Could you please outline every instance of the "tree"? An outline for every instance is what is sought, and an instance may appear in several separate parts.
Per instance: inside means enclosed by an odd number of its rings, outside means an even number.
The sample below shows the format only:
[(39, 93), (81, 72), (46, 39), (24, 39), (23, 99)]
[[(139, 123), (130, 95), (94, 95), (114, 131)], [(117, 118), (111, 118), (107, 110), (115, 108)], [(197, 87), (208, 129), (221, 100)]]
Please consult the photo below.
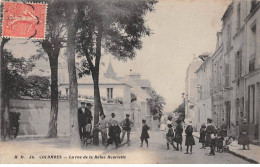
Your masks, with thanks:
[(34, 64), (31, 60), (27, 60), (24, 58), (15, 58), (12, 54), (12, 53), (4, 49), (3, 48), (2, 55), (1, 67), (1, 71), (2, 79), (1, 77), (2, 95), (3, 101), (2, 105), (3, 109), (2, 108), (1, 122), (2, 124), (1, 129), (2, 127), (1, 132), (2, 140), (5, 141), (9, 139), (11, 135), (10, 123), (9, 116), (9, 99), (12, 97), (16, 97), (20, 95), (20, 92), (24, 91), (25, 85), (25, 81), (22, 75), (26, 75), (29, 71), (31, 71), (34, 66)]
[(30, 96), (34, 98), (48, 98), (50, 93), (49, 91), (50, 83), (49, 79), (48, 77), (44, 77), (35, 75), (32, 75), (24, 78), (25, 85), (25, 89), (23, 91), (23, 95), (28, 96)]
[(75, 20), (76, 20), (77, 8), (77, 3), (72, 1), (70, 1), (66, 3), (66, 11), (67, 23), (66, 21), (68, 35), (67, 36), (67, 59), (69, 75), (69, 98), (70, 118), (70, 140), (71, 146), (79, 147), (80, 145), (79, 129), (78, 124), (78, 91), (77, 80), (75, 62), (75, 44), (77, 28)]
[(146, 89), (147, 93), (152, 97), (148, 100), (148, 103), (150, 107), (151, 114), (155, 117), (157, 117), (160, 121), (162, 110), (163, 112), (164, 107), (166, 104), (165, 99), (163, 97), (156, 93), (156, 91), (152, 88), (148, 88)]
[(178, 113), (179, 117), (178, 119), (183, 120), (185, 119), (185, 105), (184, 101), (172, 112), (174, 113)]
[[(61, 48), (62, 48), (65, 41), (66, 31), (65, 10), (66, 10), (64, 2), (60, 1), (45, 0), (48, 4), (48, 11), (46, 29), (45, 39), (43, 40), (36, 41), (36, 42), (40, 47), (38, 50), (38, 54), (33, 56), (32, 58), (36, 59), (43, 58), (45, 54), (45, 52), (48, 56), (51, 72), (51, 102), (50, 119), (49, 124), (48, 137), (53, 138), (57, 137), (57, 130), (58, 108), (58, 97), (59, 99), (58, 92), (58, 59)], [(36, 2), (39, 0), (35, 0)], [(44, 51), (41, 50), (43, 49)]]
[[(150, 35), (151, 31), (145, 24), (144, 18), (148, 10), (149, 11), (153, 11), (153, 7), (157, 0), (141, 0), (137, 1), (127, 0), (123, 0), (119, 1), (115, 0), (87, 0), (82, 3), (77, 19), (79, 30), (77, 34), (77, 50), (79, 54), (85, 56), (85, 60), (83, 60), (83, 74), (91, 74), (94, 84), (94, 124), (97, 124), (99, 120), (99, 114), (103, 114), (103, 109), (102, 107), (99, 89), (99, 69), (102, 52), (102, 48), (107, 53), (111, 54), (119, 60), (133, 59), (136, 54), (135, 50), (143, 48), (141, 39), (143, 36)], [(98, 133), (94, 133), (94, 144), (98, 146)]]

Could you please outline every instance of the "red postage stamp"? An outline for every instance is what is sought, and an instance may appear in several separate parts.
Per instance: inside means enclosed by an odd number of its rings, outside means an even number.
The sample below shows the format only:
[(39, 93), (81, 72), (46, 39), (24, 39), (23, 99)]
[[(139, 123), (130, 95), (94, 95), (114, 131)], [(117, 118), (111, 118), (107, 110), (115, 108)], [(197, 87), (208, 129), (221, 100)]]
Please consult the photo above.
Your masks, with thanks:
[(47, 11), (47, 4), (22, 3), (12, 2), (5, 2), (4, 5), (4, 11), (2, 29), (2, 37), (19, 38), (40, 39), (44, 39), (45, 37), (45, 27)]

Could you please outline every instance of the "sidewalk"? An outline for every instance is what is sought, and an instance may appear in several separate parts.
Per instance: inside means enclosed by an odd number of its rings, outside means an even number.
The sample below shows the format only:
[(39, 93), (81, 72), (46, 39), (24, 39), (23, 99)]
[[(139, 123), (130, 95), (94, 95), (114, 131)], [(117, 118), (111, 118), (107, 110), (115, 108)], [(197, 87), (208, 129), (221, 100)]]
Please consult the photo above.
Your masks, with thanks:
[[(259, 165), (260, 161), (260, 157), (259, 159), (260, 151), (260, 146), (254, 145), (252, 144), (248, 147), (250, 147), (250, 150), (242, 150), (242, 146), (240, 145), (238, 145), (238, 141), (234, 141), (229, 147), (229, 149), (230, 153), (236, 156), (248, 161), (252, 163), (258, 163)], [(199, 133), (197, 132), (193, 132), (193, 136), (197, 138), (199, 138)]]

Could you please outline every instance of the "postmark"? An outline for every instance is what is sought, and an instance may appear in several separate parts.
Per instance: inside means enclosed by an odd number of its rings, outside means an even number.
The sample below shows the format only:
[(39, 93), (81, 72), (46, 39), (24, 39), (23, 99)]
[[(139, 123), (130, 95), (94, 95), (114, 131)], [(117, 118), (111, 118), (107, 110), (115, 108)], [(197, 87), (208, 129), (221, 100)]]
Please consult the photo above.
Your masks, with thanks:
[(46, 15), (47, 17), (47, 4), (39, 3), (25, 3), (9, 2), (5, 2), (4, 5), (3, 15), (2, 34), (3, 37), (16, 38), (38, 39), (44, 39), (45, 37)]

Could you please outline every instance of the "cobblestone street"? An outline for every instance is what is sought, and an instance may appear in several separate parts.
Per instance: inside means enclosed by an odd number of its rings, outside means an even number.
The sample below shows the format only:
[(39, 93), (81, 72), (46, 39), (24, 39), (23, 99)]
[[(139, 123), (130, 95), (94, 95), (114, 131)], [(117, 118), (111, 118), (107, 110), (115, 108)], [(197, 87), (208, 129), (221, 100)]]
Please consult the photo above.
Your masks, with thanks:
[[(69, 146), (69, 138), (62, 137), (55, 139), (40, 139), (36, 140), (20, 139), (16, 141), (1, 143), (0, 150), (0, 162), (27, 163), (153, 163), (192, 164), (206, 164), (210, 163), (225, 164), (231, 164), (250, 163), (229, 153), (216, 153), (216, 156), (209, 156), (205, 155), (209, 151), (206, 149), (199, 149), (201, 146), (196, 137), (195, 139), (196, 145), (194, 146), (192, 155), (188, 155), (184, 154), (185, 150), (185, 146), (183, 146), (183, 151), (173, 151), (173, 149), (167, 150), (164, 138), (162, 132), (150, 132), (149, 148), (144, 147), (140, 148), (140, 133), (133, 133), (131, 136), (131, 146), (124, 145), (117, 149), (116, 150), (114, 145), (111, 145), (106, 149), (102, 146), (97, 147), (93, 146), (88, 147), (81, 150), (77, 149), (71, 149)], [(18, 159), (14, 159), (16, 155)], [(24, 159), (20, 157), (24, 155)], [(30, 159), (30, 156), (35, 157)]]

